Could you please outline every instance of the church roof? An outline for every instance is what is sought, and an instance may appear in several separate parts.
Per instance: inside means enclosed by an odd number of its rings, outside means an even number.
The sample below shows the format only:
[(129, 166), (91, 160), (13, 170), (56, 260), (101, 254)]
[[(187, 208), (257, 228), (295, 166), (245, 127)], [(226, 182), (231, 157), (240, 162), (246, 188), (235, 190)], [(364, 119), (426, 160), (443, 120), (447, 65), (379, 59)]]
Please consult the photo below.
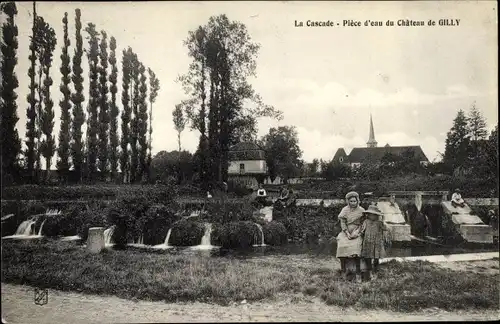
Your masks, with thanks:
[(236, 144), (230, 148), (229, 153), (229, 160), (233, 161), (244, 160), (265, 160), (265, 152), (258, 144), (250, 142), (241, 142)]
[(404, 152), (409, 151), (413, 152), (415, 158), (419, 161), (424, 161), (428, 162), (428, 159), (423, 151), (420, 146), (386, 146), (384, 147), (369, 147), (353, 148), (348, 157), (349, 163), (362, 163), (367, 160), (376, 161), (380, 161), (385, 154), (388, 153), (395, 155), (402, 155)]

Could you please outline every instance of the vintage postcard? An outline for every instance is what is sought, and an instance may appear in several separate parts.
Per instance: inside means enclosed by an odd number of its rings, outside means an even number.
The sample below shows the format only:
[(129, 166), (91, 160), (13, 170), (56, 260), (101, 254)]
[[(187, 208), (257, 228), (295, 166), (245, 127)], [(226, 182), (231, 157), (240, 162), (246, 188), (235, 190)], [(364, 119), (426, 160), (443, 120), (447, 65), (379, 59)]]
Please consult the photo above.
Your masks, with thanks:
[(3, 323), (175, 322), (396, 321), (459, 321), (499, 319), (498, 207), (498, 4), (493, 1), (185, 1), (90, 2), (4, 1), (0, 5), (1, 135), (1, 279)]

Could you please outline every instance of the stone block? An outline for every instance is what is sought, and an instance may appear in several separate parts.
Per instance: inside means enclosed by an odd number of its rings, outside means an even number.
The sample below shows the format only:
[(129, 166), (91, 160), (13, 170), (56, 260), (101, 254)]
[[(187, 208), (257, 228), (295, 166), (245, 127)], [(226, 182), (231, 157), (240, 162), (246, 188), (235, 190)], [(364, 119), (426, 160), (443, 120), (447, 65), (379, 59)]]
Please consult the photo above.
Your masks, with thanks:
[(87, 248), (90, 252), (95, 253), (99, 253), (105, 247), (104, 228), (102, 227), (93, 227), (89, 229), (87, 243)]

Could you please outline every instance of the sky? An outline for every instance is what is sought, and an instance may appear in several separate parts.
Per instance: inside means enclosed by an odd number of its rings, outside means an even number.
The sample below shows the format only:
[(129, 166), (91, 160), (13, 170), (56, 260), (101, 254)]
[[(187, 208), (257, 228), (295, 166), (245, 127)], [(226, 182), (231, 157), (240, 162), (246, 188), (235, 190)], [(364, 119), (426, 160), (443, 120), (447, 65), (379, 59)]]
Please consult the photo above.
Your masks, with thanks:
[[(210, 16), (223, 14), (246, 25), (253, 42), (260, 43), (256, 77), (249, 80), (264, 102), (283, 112), (284, 118), (280, 121), (264, 118), (258, 119), (258, 136), (264, 136), (271, 127), (290, 125), (296, 126), (304, 159), (309, 162), (316, 158), (331, 160), (337, 149), (343, 147), (349, 152), (353, 147), (365, 147), (368, 139), (370, 113), (373, 118), (376, 139), (380, 146), (420, 145), (431, 161), (438, 159), (443, 152), (446, 135), (458, 110), (468, 111), (473, 103), (483, 113), (490, 131), (498, 123), (497, 78), (497, 6), (495, 1), (467, 2), (312, 2), (213, 2), (37, 2), (37, 11), (55, 30), (58, 40), (51, 74), (54, 81), (51, 91), (56, 115), (55, 134), (59, 132), (60, 68), (63, 31), (62, 17), (68, 12), (71, 54), (74, 50), (74, 14), (76, 7), (81, 9), (83, 27), (91, 22), (117, 40), (117, 60), (121, 64), (121, 51), (130, 45), (145, 65), (155, 71), (161, 86), (153, 111), (153, 154), (163, 150), (177, 150), (177, 136), (172, 120), (172, 112), (176, 104), (187, 98), (176, 78), (187, 71), (190, 60), (183, 42), (190, 31), (207, 23)], [(27, 75), (32, 13), (32, 2), (19, 2), (16, 21), (19, 31), (18, 63), (16, 70), (19, 80), (18, 96), (19, 135), (24, 138), (29, 79)], [(405, 19), (424, 21), (435, 20), (437, 26), (408, 27), (398, 26), (364, 27), (366, 19), (381, 21)], [(186, 130), (181, 135), (182, 147), (194, 153), (199, 139), (197, 131)], [(295, 21), (332, 21), (341, 25), (332, 27), (295, 27)], [(458, 26), (438, 26), (439, 19), (459, 20)], [(85, 84), (84, 94), (88, 99), (88, 68), (84, 58)], [(361, 21), (362, 27), (343, 26), (343, 20)], [(121, 77), (119, 73), (119, 92), (121, 88)]]

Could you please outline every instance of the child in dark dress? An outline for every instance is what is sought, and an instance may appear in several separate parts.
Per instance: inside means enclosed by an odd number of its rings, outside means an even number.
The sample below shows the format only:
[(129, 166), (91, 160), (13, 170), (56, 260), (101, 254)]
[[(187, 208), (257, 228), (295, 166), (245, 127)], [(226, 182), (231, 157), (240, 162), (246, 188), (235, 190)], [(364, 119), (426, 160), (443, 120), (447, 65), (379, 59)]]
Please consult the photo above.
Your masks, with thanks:
[(365, 262), (372, 278), (376, 280), (379, 261), (380, 258), (384, 258), (386, 254), (385, 245), (388, 244), (388, 234), (389, 230), (386, 224), (381, 219), (383, 214), (377, 206), (371, 205), (364, 213), (367, 217), (362, 226), (361, 231), (363, 238), (361, 257), (365, 259)]

